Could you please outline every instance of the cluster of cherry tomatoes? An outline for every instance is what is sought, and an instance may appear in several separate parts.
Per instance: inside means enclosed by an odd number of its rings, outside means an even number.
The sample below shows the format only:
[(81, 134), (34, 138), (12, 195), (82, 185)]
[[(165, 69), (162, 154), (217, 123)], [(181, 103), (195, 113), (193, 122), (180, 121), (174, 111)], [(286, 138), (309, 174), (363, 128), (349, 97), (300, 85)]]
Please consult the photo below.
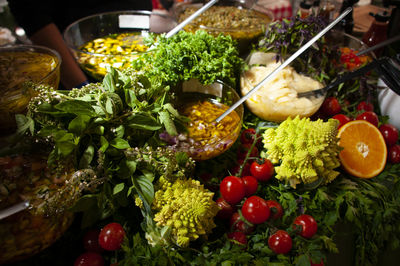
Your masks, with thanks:
[(371, 123), (377, 127), (380, 131), (385, 140), (387, 147), (388, 154), (387, 159), (389, 163), (395, 164), (400, 163), (400, 146), (398, 143), (399, 136), (399, 132), (397, 128), (391, 124), (387, 123), (380, 123), (378, 115), (374, 112), (374, 108), (373, 104), (369, 102), (363, 101), (358, 104), (356, 108), (358, 113), (355, 117), (350, 117), (346, 115), (341, 113), (342, 109), (340, 104), (338, 100), (334, 97), (327, 97), (321, 106), (321, 112), (327, 117), (331, 117), (339, 121), (339, 128), (348, 122), (354, 119), (359, 120), (365, 120)]
[(125, 235), (125, 231), (121, 224), (114, 222), (106, 225), (101, 230), (97, 229), (92, 229), (86, 232), (83, 238), (83, 244), (85, 252), (80, 255), (74, 262), (74, 266), (105, 266), (105, 261), (101, 253), (105, 251), (112, 251), (119, 250), (124, 239)]
[(274, 176), (274, 165), (267, 159), (259, 158), (257, 146), (259, 137), (254, 129), (250, 128), (243, 131), (240, 138), (241, 146), (237, 155), (238, 167), (230, 172), (238, 175), (227, 175), (220, 183), (219, 189), (221, 197), (216, 201), (220, 209), (217, 215), (218, 218), (228, 221), (229, 225), (229, 231), (226, 236), (234, 242), (241, 245), (246, 246), (248, 235), (252, 234), (257, 225), (268, 223), (272, 232), (268, 239), (268, 245), (271, 250), (277, 254), (287, 254), (292, 248), (292, 240), (291, 233), (300, 235), (305, 238), (310, 238), (316, 234), (317, 230), (317, 223), (312, 216), (305, 214), (299, 215), (294, 221), (291, 229), (287, 231), (278, 229), (272, 225), (273, 221), (280, 219), (284, 215), (284, 211), (280, 203), (272, 199), (267, 200), (257, 195), (259, 183), (267, 183)]

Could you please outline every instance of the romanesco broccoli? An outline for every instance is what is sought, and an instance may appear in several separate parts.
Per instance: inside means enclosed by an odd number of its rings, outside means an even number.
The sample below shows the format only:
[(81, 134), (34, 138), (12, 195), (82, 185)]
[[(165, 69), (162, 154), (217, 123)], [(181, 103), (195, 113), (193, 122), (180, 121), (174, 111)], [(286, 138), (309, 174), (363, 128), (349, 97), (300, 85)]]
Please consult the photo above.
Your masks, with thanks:
[(170, 237), (174, 243), (182, 247), (187, 247), (190, 241), (195, 240), (201, 235), (206, 236), (216, 226), (213, 220), (219, 209), (217, 205), (212, 199), (214, 194), (202, 186), (199, 181), (191, 179), (178, 179), (174, 182), (168, 181), (165, 177), (161, 177), (155, 187), (156, 191), (152, 206), (154, 213), (154, 217), (157, 227), (169, 227), (170, 231)]
[(263, 141), (266, 152), (266, 157), (274, 164), (279, 164), (275, 169), (277, 179), (282, 180), (289, 184), (295, 188), (297, 184), (302, 183), (308, 184), (316, 181), (321, 178), (323, 184), (329, 183), (337, 177), (339, 172), (332, 170), (340, 166), (340, 162), (338, 156), (340, 149), (337, 136), (338, 120), (330, 119), (326, 122), (320, 120), (312, 121), (308, 118), (301, 118), (297, 116), (293, 119), (289, 118), (281, 123), (277, 128), (269, 128), (263, 134)]

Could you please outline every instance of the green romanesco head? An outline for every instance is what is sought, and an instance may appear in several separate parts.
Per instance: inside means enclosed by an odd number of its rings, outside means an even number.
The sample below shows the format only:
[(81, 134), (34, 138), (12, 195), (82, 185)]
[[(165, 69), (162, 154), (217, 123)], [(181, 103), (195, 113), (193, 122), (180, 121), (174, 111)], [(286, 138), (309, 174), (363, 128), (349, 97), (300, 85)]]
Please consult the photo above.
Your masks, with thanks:
[(182, 247), (187, 247), (190, 241), (195, 240), (202, 235), (206, 236), (215, 227), (214, 218), (219, 210), (218, 206), (212, 199), (214, 194), (202, 186), (199, 181), (191, 179), (178, 179), (172, 183), (163, 177), (161, 177), (155, 187), (156, 191), (154, 200), (152, 204), (152, 209), (154, 212), (154, 220), (159, 228), (167, 226), (172, 230), (170, 235), (174, 243)]
[(267, 158), (273, 163), (278, 165), (275, 167), (276, 173), (276, 178), (286, 182), (295, 188), (297, 184), (303, 183), (308, 184), (318, 180), (322, 178), (322, 184), (328, 183), (335, 179), (340, 172), (333, 170), (341, 165), (338, 156), (340, 149), (337, 136), (338, 120), (330, 119), (326, 122), (322, 120), (312, 121), (308, 118), (301, 118), (298, 116), (293, 119), (289, 118), (281, 123), (277, 128), (270, 128), (265, 131), (263, 135), (263, 143), (266, 150)]

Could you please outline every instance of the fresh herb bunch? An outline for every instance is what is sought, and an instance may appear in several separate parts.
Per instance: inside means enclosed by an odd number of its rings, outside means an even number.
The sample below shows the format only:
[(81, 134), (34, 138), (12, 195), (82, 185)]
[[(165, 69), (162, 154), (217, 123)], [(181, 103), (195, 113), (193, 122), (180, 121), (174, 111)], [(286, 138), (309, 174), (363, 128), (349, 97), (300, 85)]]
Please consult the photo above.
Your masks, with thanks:
[(157, 46), (154, 50), (132, 62), (132, 65), (135, 70), (141, 70), (145, 71), (151, 80), (158, 80), (163, 83), (173, 85), (192, 78), (197, 78), (202, 84), (209, 84), (219, 80), (226, 82), (234, 87), (244, 61), (239, 56), (235, 41), (229, 36), (221, 35), (214, 37), (204, 31), (200, 30), (193, 33), (181, 31), (168, 39), (162, 36), (148, 40), (149, 44)]
[[(327, 26), (326, 20), (318, 16), (312, 15), (302, 19), (299, 15), (289, 19), (285, 19), (270, 24), (269, 28), (264, 37), (260, 39), (259, 43), (254, 49), (259, 51), (276, 53), (276, 61), (282, 61), (294, 53)], [(325, 37), (322, 37), (298, 57), (292, 64), (298, 72), (306, 74), (320, 81), (332, 79), (337, 70), (332, 67), (332, 63), (336, 55), (336, 51), (332, 51), (330, 45), (327, 44)]]

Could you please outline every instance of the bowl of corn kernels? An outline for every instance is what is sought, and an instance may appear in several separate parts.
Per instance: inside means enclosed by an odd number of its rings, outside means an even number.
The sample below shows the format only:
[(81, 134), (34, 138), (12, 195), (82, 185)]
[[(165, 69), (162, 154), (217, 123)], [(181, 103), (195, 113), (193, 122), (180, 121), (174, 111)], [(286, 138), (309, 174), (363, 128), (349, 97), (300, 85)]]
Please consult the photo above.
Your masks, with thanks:
[(239, 136), (243, 120), (244, 107), (240, 105), (218, 122), (216, 120), (230, 107), (240, 99), (238, 93), (231, 87), (223, 82), (219, 81), (209, 84), (202, 84), (196, 79), (190, 79), (179, 84), (173, 89), (176, 101), (175, 105), (181, 115), (186, 117), (185, 131), (177, 136), (170, 136), (166, 133), (160, 135), (161, 139), (165, 141), (177, 150), (185, 152), (196, 161), (202, 161), (210, 159), (222, 154), (232, 146)]
[(138, 11), (118, 11), (102, 13), (89, 16), (78, 20), (69, 25), (64, 32), (63, 37), (67, 44), (70, 48), (81, 68), (92, 78), (99, 81), (106, 75), (108, 66), (121, 70), (129, 68), (131, 61), (147, 51), (149, 47), (145, 43), (145, 39), (150, 33), (157, 34), (167, 32), (176, 26), (177, 22), (170, 16), (163, 13), (140, 10)]

